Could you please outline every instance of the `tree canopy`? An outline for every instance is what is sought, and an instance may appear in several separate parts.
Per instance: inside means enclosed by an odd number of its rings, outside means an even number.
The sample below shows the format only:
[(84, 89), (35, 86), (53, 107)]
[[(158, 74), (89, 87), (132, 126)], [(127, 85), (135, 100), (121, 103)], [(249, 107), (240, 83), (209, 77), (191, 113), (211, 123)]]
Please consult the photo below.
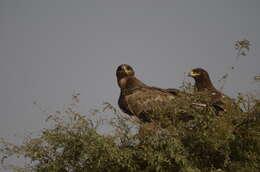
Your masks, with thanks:
[[(27, 137), (21, 145), (13, 144), (3, 140), (1, 142), (2, 166), (7, 166), (9, 157), (16, 156), (31, 160), (22, 167), (17, 167), (11, 166), (17, 171), (37, 171), (41, 172), (49, 171), (66, 172), (101, 171), (114, 172), (129, 171), (133, 172), (138, 171), (149, 172), (178, 171), (183, 172), (216, 171), (259, 171), (260, 167), (260, 108), (258, 100), (251, 104), (241, 96), (236, 100), (248, 110), (244, 113), (232, 108), (228, 111), (216, 115), (215, 109), (210, 106), (198, 108), (190, 108), (194, 99), (199, 99), (202, 97), (184, 97), (174, 109), (169, 117), (158, 113), (158, 120), (151, 123), (143, 123), (129, 117), (121, 113), (109, 103), (105, 103), (103, 110), (95, 110), (91, 115), (82, 115), (76, 111), (76, 107), (78, 100), (78, 95), (74, 95), (72, 104), (68, 105), (64, 110), (55, 112), (48, 117), (47, 122), (51, 123), (52, 127), (42, 130), (39, 136), (35, 137)], [(109, 125), (113, 126), (112, 134), (102, 134), (101, 125)], [(114, 117), (110, 120), (103, 121), (98, 114), (106, 115), (110, 109)], [(187, 112), (193, 116), (193, 120), (183, 121), (179, 117), (186, 114), (182, 112)], [(141, 132), (137, 131), (139, 127)]]

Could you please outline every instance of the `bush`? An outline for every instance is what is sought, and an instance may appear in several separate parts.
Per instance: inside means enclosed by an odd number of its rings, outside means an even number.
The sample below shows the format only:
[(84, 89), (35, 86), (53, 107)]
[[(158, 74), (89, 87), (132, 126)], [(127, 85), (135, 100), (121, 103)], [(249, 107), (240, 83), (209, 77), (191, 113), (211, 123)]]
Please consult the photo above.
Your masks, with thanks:
[[(118, 112), (119, 111), (108, 103), (104, 103), (104, 111), (95, 110), (95, 115), (82, 115), (77, 112), (75, 107), (78, 101), (78, 94), (73, 97), (74, 102), (66, 107), (63, 111), (58, 111), (48, 117), (47, 122), (53, 125), (47, 129), (43, 129), (38, 137), (27, 137), (24, 141), (24, 143), (19, 145), (10, 143), (2, 139), (1, 144), (2, 163), (4, 167), (8, 166), (7, 160), (11, 157), (15, 156), (31, 160), (22, 167), (11, 166), (14, 171), (33, 171), (44, 172), (48, 171), (67, 172), (99, 171), (106, 172), (162, 172), (166, 171), (187, 172), (212, 172), (231, 171), (250, 172), (259, 171), (260, 167), (260, 132), (259, 128), (260, 120), (260, 103), (256, 102), (254, 107), (247, 107), (248, 112), (242, 112), (234, 108), (224, 113), (216, 113), (215, 109), (211, 106), (203, 107), (194, 107), (192, 103), (195, 99), (202, 99), (198, 96), (190, 97), (183, 97), (177, 100), (173, 109), (166, 112), (159, 112), (153, 123), (143, 123)], [(105, 125), (109, 125), (113, 126), (113, 132), (109, 135), (102, 134), (99, 128)], [(100, 114), (103, 116), (110, 109), (114, 117), (110, 120), (101, 120)], [(183, 121), (184, 116), (190, 117)], [(240, 101), (243, 105), (248, 102)], [(229, 107), (234, 107), (231, 103)]]

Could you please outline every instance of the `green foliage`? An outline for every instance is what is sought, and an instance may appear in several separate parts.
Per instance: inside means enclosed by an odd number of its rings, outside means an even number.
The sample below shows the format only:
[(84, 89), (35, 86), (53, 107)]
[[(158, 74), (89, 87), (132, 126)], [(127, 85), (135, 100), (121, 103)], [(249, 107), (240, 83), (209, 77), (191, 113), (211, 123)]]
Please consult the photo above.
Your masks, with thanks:
[[(224, 87), (226, 83), (228, 78), (231, 74), (231, 72), (235, 70), (236, 67), (237, 69), (237, 62), (239, 59), (239, 57), (243, 56), (247, 56), (248, 52), (249, 53), (251, 45), (250, 41), (246, 39), (242, 39), (244, 40), (239, 40), (235, 41), (234, 46), (235, 50), (237, 51), (235, 61), (234, 59), (234, 64), (231, 66), (230, 67), (221, 77), (218, 81), (223, 83), (222, 84), (220, 91), (221, 90), (224, 88)], [(254, 78), (256, 81), (257, 76), (256, 78)]]
[[(214, 108), (209, 105), (205, 107), (194, 106), (193, 102), (203, 98), (198, 95), (191, 97), (183, 97), (178, 100), (174, 111), (170, 110), (166, 112), (158, 112), (152, 123), (142, 123), (123, 114), (120, 114), (118, 110), (108, 103), (105, 103), (103, 111), (96, 110), (89, 115), (82, 115), (76, 111), (76, 106), (78, 102), (78, 95), (74, 95), (72, 104), (68, 105), (64, 110), (55, 112), (47, 118), (47, 122), (52, 124), (52, 127), (42, 130), (39, 136), (35, 137), (27, 136), (22, 144), (18, 145), (10, 143), (4, 140), (1, 141), (2, 164), (7, 166), (9, 157), (16, 156), (31, 160), (22, 167), (11, 166), (14, 171), (33, 171), (44, 172), (48, 171), (67, 172), (99, 171), (110, 172), (163, 172), (167, 171), (186, 172), (218, 172), (225, 171), (229, 172), (238, 171), (250, 172), (259, 171), (260, 167), (260, 102), (256, 102), (251, 104), (240, 95), (238, 103), (249, 105), (247, 112), (242, 112), (233, 107), (232, 103), (229, 104), (230, 108), (227, 112), (217, 113)], [(110, 124), (114, 128), (109, 135), (102, 134), (102, 130), (99, 132), (101, 126)], [(105, 115), (112, 112), (114, 114), (112, 119), (107, 121), (99, 119), (98, 115)], [(135, 130), (139, 127), (139, 131)]]
[(246, 56), (250, 49), (250, 47), (251, 45), (249, 40), (245, 39), (243, 40), (239, 41), (241, 40), (239, 40), (235, 42), (235, 48), (238, 52), (237, 57), (242, 56)]

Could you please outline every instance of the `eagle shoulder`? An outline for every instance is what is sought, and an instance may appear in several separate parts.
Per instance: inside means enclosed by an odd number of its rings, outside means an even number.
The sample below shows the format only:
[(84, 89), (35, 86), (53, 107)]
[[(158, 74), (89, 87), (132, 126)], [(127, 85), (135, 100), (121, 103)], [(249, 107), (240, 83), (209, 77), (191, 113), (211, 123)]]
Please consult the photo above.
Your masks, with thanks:
[(127, 102), (127, 106), (128, 110), (134, 114), (136, 116), (140, 117), (144, 115), (149, 115), (150, 113), (154, 113), (159, 110), (161, 110), (165, 108), (171, 104), (171, 100), (175, 100), (175, 96), (165, 91), (163, 91), (159, 89), (151, 87), (144, 87), (136, 89), (130, 94), (126, 95), (125, 96), (125, 101)]

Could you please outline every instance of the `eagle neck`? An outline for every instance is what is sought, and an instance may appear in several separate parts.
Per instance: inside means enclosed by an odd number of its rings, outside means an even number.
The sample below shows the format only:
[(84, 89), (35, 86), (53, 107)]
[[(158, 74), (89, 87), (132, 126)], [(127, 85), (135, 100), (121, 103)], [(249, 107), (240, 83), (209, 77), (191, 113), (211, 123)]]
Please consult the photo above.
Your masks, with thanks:
[(147, 86), (141, 81), (134, 76), (130, 76), (122, 78), (120, 81), (118, 81), (120, 85), (120, 88), (123, 90), (133, 90), (139, 88)]
[(214, 90), (215, 90), (215, 88), (212, 83), (210, 79), (211, 78), (206, 78), (202, 79), (198, 78), (196, 79), (195, 80), (195, 85), (198, 90), (199, 91)]

